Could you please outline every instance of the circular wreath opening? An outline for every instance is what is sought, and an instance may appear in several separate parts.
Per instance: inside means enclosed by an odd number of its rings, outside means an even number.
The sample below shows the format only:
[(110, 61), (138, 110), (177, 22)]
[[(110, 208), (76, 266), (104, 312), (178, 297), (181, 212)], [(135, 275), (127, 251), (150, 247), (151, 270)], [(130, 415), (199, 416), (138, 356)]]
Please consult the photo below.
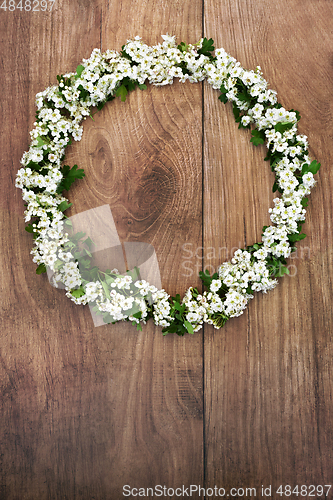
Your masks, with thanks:
[[(75, 72), (57, 76), (58, 84), (36, 94), (37, 112), (29, 150), (24, 153), (16, 179), (16, 187), (21, 188), (26, 207), (25, 214), (26, 229), (34, 237), (33, 260), (37, 265), (36, 274), (42, 274), (49, 268), (53, 273), (53, 285), (66, 288), (66, 295), (77, 304), (90, 304), (97, 315), (102, 315), (104, 322), (130, 321), (139, 328), (151, 318), (155, 324), (161, 326), (163, 333), (191, 334), (201, 329), (204, 322), (220, 329), (230, 318), (242, 315), (255, 291), (266, 293), (277, 285), (277, 279), (288, 273), (286, 260), (295, 249), (295, 243), (306, 236), (302, 232), (310, 190), (316, 184), (314, 177), (321, 165), (309, 157), (307, 136), (298, 134), (297, 126), (300, 116), (296, 110), (287, 110), (277, 101), (277, 93), (269, 88), (259, 66), (254, 70), (247, 70), (222, 48), (214, 50), (214, 40), (205, 38), (194, 44), (177, 43), (174, 36), (162, 35), (163, 43), (149, 47), (138, 37), (128, 41), (119, 52), (110, 49), (103, 53), (98, 49), (94, 49), (89, 59), (84, 59)], [(200, 276), (206, 289), (202, 294), (194, 287), (190, 287), (182, 299), (179, 294), (174, 297), (141, 279), (137, 268), (122, 274), (115, 269), (103, 271), (91, 265), (93, 241), (84, 234), (71, 232), (71, 222), (64, 213), (71, 205), (65, 195), (75, 180), (84, 178), (84, 171), (76, 166), (64, 165), (65, 149), (73, 140), (80, 141), (83, 132), (82, 121), (91, 115), (91, 107), (101, 110), (106, 103), (118, 97), (124, 102), (128, 93), (138, 87), (142, 90), (146, 89), (146, 82), (159, 86), (173, 83), (174, 78), (192, 83), (206, 80), (215, 89), (220, 91), (219, 99), (224, 103), (230, 102), (238, 127), (251, 129), (251, 141), (254, 145), (267, 144), (267, 160), (276, 176), (272, 191), (279, 193), (269, 211), (272, 224), (263, 228), (261, 241), (236, 251), (231, 261), (222, 263), (215, 274), (201, 272)]]

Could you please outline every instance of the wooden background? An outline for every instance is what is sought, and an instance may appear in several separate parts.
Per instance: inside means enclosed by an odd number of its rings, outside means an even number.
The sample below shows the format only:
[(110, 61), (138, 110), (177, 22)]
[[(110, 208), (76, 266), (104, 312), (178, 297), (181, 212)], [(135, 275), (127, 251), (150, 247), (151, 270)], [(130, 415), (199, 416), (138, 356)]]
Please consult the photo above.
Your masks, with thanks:
[[(123, 485), (138, 487), (202, 485), (207, 487), (250, 488), (272, 487), (272, 498), (283, 498), (273, 492), (281, 485), (331, 484), (333, 467), (332, 266), (332, 215), (333, 45), (333, 3), (328, 0), (80, 0), (56, 0), (52, 12), (1, 11), (1, 166), (0, 201), (1, 229), (0, 275), (1, 297), (0, 377), (1, 381), (0, 458), (0, 500), (86, 499), (115, 500), (122, 498)], [(22, 198), (14, 183), (21, 156), (29, 144), (29, 130), (34, 126), (34, 95), (56, 81), (56, 75), (72, 70), (97, 47), (119, 50), (128, 38), (139, 35), (149, 44), (159, 43), (163, 33), (175, 34), (178, 41), (195, 42), (203, 36), (211, 37), (249, 69), (259, 65), (284, 106), (300, 110), (302, 118), (299, 130), (309, 136), (312, 156), (323, 164), (312, 196), (304, 229), (308, 236), (290, 261), (292, 277), (285, 277), (273, 292), (257, 295), (244, 315), (217, 331), (209, 327), (191, 337), (164, 336), (151, 323), (138, 332), (127, 324), (94, 327), (88, 308), (74, 306), (61, 291), (51, 288), (45, 276), (37, 277), (29, 254), (33, 240), (24, 230)], [(269, 222), (268, 208), (272, 203), (272, 172), (263, 160), (265, 149), (251, 147), (248, 131), (238, 131), (230, 108), (217, 101), (218, 93), (206, 85), (176, 84), (132, 93), (124, 104), (117, 99), (86, 124), (83, 139), (68, 150), (68, 163), (84, 167), (87, 175), (71, 192), (72, 214), (109, 203), (122, 241), (144, 241), (154, 245), (161, 268), (163, 286), (169, 293), (184, 292), (189, 285), (200, 285), (196, 272), (204, 266), (211, 269), (230, 256), (233, 248), (259, 240), (262, 226)]]

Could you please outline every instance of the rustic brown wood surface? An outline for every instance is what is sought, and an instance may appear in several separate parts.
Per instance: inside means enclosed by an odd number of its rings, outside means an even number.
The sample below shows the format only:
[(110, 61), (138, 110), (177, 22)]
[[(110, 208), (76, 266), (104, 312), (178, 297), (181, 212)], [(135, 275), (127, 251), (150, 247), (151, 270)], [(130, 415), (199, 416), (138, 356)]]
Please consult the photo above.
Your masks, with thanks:
[[(272, 486), (272, 498), (287, 498), (274, 492), (281, 485), (328, 485), (333, 482), (332, 371), (332, 181), (329, 171), (332, 160), (333, 101), (332, 38), (333, 4), (326, 0), (220, 0), (186, 0), (56, 1), (51, 12), (0, 11), (1, 55), (1, 215), (0, 458), (0, 500), (29, 500), (76, 499), (117, 500), (123, 498), (123, 486), (150, 488), (160, 484), (172, 488), (194, 485), (210, 488), (243, 488), (233, 498), (246, 498), (246, 488), (256, 488), (256, 497), (261, 497), (261, 488)], [(33, 242), (24, 229), (22, 198), (14, 183), (22, 152), (27, 150), (35, 113), (34, 95), (56, 81), (56, 75), (73, 69), (97, 47), (118, 49), (137, 33), (149, 44), (159, 43), (161, 33), (175, 34), (178, 40), (194, 42), (206, 34), (250, 69), (259, 64), (283, 106), (301, 111), (300, 131), (309, 137), (312, 156), (322, 163), (317, 186), (312, 193), (304, 230), (308, 235), (289, 262), (291, 274), (266, 296), (257, 294), (242, 317), (232, 320), (220, 331), (208, 327), (191, 337), (162, 336), (161, 330), (148, 323), (140, 333), (127, 324), (94, 327), (88, 308), (75, 306), (58, 290), (52, 288), (45, 276), (36, 277), (29, 253)], [(184, 292), (189, 285), (199, 286), (198, 269), (214, 269), (237, 248), (259, 240), (262, 226), (269, 222), (268, 208), (272, 203), (272, 173), (264, 161), (265, 147), (252, 148), (248, 131), (238, 131), (230, 108), (217, 101), (218, 93), (205, 84), (175, 84), (166, 88), (132, 92), (124, 103), (114, 101), (86, 123), (82, 141), (68, 148), (67, 163), (85, 167), (86, 177), (71, 190), (72, 215), (106, 204), (110, 206), (121, 242), (146, 242), (154, 246), (160, 265), (163, 287), (171, 294)], [(191, 497), (205, 498), (202, 492)]]

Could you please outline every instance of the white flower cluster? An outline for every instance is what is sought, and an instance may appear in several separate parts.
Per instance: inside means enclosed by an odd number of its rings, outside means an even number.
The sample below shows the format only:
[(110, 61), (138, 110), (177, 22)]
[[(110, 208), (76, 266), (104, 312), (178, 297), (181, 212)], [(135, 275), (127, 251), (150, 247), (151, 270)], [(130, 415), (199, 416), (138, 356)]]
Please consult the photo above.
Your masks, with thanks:
[[(129, 41), (125, 47), (126, 52), (136, 64), (132, 69), (135, 68), (135, 77), (142, 85), (147, 79), (149, 83), (159, 86), (172, 84), (175, 77), (179, 78), (182, 83), (188, 80), (192, 83), (201, 81), (206, 77), (205, 64), (209, 61), (208, 57), (202, 54), (198, 55), (198, 51), (202, 45), (202, 41), (195, 45), (187, 45), (186, 53), (177, 48), (174, 36), (162, 35), (164, 42), (156, 46), (151, 47), (142, 43), (140, 37), (136, 37), (133, 41)], [(183, 73), (182, 69), (179, 65), (184, 62), (189, 73)]]
[[(182, 300), (184, 324), (191, 333), (200, 329), (204, 322), (220, 326), (224, 320), (242, 314), (254, 290), (266, 293), (276, 285), (271, 266), (272, 259), (285, 259), (290, 255), (292, 248), (290, 235), (298, 234), (306, 213), (304, 200), (315, 183), (313, 174), (317, 169), (311, 169), (306, 136), (297, 134), (297, 112), (288, 111), (278, 104), (276, 92), (270, 89), (258, 66), (255, 71), (246, 70), (222, 48), (215, 50), (214, 58), (207, 49), (207, 39), (201, 39), (196, 45), (176, 44), (175, 37), (163, 34), (163, 43), (149, 47), (138, 37), (127, 42), (121, 53), (111, 50), (101, 53), (99, 49), (94, 49), (89, 59), (84, 59), (75, 72), (58, 77), (59, 84), (36, 95), (37, 117), (31, 135), (30, 149), (23, 154), (15, 185), (22, 190), (23, 199), (26, 203), (25, 222), (32, 220), (28, 230), (34, 234), (35, 247), (32, 251), (34, 263), (54, 271), (53, 280), (55, 285), (63, 283), (69, 298), (79, 304), (95, 304), (96, 310), (115, 321), (129, 319), (138, 323), (152, 316), (156, 325), (168, 327), (174, 322), (174, 306), (168, 294), (142, 281), (134, 281), (131, 276), (109, 275), (105, 280), (87, 281), (82, 278), (77, 259), (71, 254), (71, 241), (64, 229), (64, 211), (68, 205), (59, 188), (63, 179), (62, 165), (66, 146), (73, 140), (80, 140), (82, 135), (82, 121), (88, 117), (92, 106), (100, 106), (117, 95), (126, 95), (127, 91), (146, 82), (160, 86), (173, 83), (173, 78), (194, 83), (206, 79), (213, 88), (221, 90), (224, 102), (231, 101), (239, 115), (238, 120), (243, 127), (255, 126), (256, 135), (268, 146), (270, 155), (277, 155), (272, 167), (276, 174), (276, 186), (282, 196), (274, 199), (274, 208), (269, 209), (272, 225), (264, 229), (262, 242), (252, 246), (252, 251), (238, 250), (231, 261), (222, 264), (218, 271), (218, 279), (212, 279), (209, 291), (201, 294), (191, 287)], [(81, 293), (72, 293), (81, 288)]]
[[(253, 291), (261, 291), (265, 293), (276, 286), (278, 280), (269, 278), (270, 272), (266, 264), (267, 250), (263, 247), (254, 253), (255, 259), (251, 259), (251, 253), (240, 249), (235, 252), (234, 256), (230, 262), (225, 262), (220, 266), (218, 279), (213, 279), (210, 286), (210, 290), (201, 294), (196, 294), (192, 287), (186, 292), (183, 302), (186, 306), (187, 313), (186, 318), (194, 327), (194, 331), (199, 330), (204, 322), (218, 327), (213, 318), (221, 314), (226, 317), (236, 317), (242, 314), (248, 302), (254, 296), (247, 291), (250, 285)], [(218, 293), (223, 292), (224, 297), (223, 301)]]
[(85, 285), (85, 299), (91, 304), (95, 304), (95, 310), (97, 314), (102, 313), (108, 313), (103, 315), (107, 322), (114, 322), (128, 319), (136, 323), (142, 322), (146, 322), (148, 311), (151, 305), (154, 304), (154, 315), (155, 323), (162, 326), (167, 326), (167, 308), (171, 306), (168, 301), (169, 297), (164, 290), (159, 290), (154, 286), (143, 280), (138, 280), (134, 281), (133, 277), (129, 275), (119, 275), (116, 277), (107, 277), (103, 285), (99, 282), (90, 282)]
[(110, 318), (112, 322), (123, 320), (128, 318), (133, 321), (138, 322), (140, 321), (132, 315), (141, 311), (141, 315), (140, 319), (144, 322), (147, 315), (147, 308), (146, 303), (143, 297), (139, 297), (127, 296), (122, 293), (117, 292), (114, 288), (109, 294), (109, 296), (106, 300), (104, 299), (98, 303), (98, 310), (102, 312), (106, 312), (110, 314)]
[(187, 310), (186, 319), (193, 327), (193, 331), (195, 332), (201, 329), (204, 322), (209, 324), (213, 324), (211, 317), (217, 313), (221, 313), (224, 312), (224, 305), (220, 297), (213, 291), (205, 292), (202, 294), (197, 294), (195, 289), (190, 287), (185, 294), (182, 303), (186, 305), (186, 312)]

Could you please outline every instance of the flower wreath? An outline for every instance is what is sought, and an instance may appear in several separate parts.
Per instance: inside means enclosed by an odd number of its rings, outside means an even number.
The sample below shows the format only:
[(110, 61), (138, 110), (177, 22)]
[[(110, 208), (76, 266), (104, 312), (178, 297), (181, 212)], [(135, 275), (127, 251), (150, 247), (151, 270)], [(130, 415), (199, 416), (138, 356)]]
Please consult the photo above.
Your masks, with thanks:
[[(103, 316), (104, 323), (130, 320), (140, 328), (151, 317), (155, 324), (163, 327), (163, 334), (172, 332), (182, 335), (198, 331), (205, 322), (221, 328), (228, 319), (242, 314), (255, 291), (267, 292), (276, 286), (277, 278), (287, 273), (286, 260), (295, 249), (293, 244), (306, 236), (300, 232), (305, 218), (308, 194), (315, 183), (314, 176), (321, 165), (309, 158), (307, 136), (297, 134), (298, 111), (288, 111), (277, 102), (276, 92), (269, 89), (259, 66), (253, 71), (246, 70), (222, 48), (214, 51), (213, 40), (204, 38), (194, 45), (182, 43), (177, 46), (174, 36), (163, 35), (163, 43), (152, 47), (143, 43), (139, 37), (128, 41), (120, 53), (112, 50), (102, 53), (97, 49), (77, 67), (76, 72), (58, 76), (58, 85), (50, 87), (36, 95), (37, 110), (35, 128), (30, 133), (32, 141), (28, 151), (23, 154), (15, 185), (23, 190), (23, 199), (26, 203), (25, 221), (29, 223), (25, 229), (33, 234), (35, 246), (31, 252), (39, 275), (48, 268), (53, 272), (53, 285), (65, 287), (67, 296), (77, 304), (90, 304), (95, 312)], [(118, 95), (124, 102), (128, 92), (136, 87), (145, 89), (144, 81), (159, 86), (173, 83), (174, 77), (193, 83), (206, 80), (222, 93), (218, 98), (224, 103), (231, 100), (235, 118), (241, 128), (252, 128), (251, 142), (255, 145), (267, 143), (267, 158), (276, 177), (272, 192), (277, 191), (282, 195), (274, 199), (274, 208), (269, 209), (272, 225), (263, 227), (262, 241), (236, 251), (230, 262), (224, 262), (212, 276), (206, 271), (199, 274), (207, 290), (202, 293), (192, 287), (187, 290), (183, 299), (178, 295), (172, 297), (143, 280), (137, 279), (137, 274), (127, 271), (123, 276), (114, 269), (103, 271), (91, 266), (91, 240), (82, 233), (70, 234), (71, 222), (63, 213), (71, 205), (63, 194), (75, 180), (84, 176), (83, 170), (63, 164), (65, 148), (73, 140), (80, 141), (83, 130), (81, 122), (88, 117), (93, 106), (99, 110)]]

